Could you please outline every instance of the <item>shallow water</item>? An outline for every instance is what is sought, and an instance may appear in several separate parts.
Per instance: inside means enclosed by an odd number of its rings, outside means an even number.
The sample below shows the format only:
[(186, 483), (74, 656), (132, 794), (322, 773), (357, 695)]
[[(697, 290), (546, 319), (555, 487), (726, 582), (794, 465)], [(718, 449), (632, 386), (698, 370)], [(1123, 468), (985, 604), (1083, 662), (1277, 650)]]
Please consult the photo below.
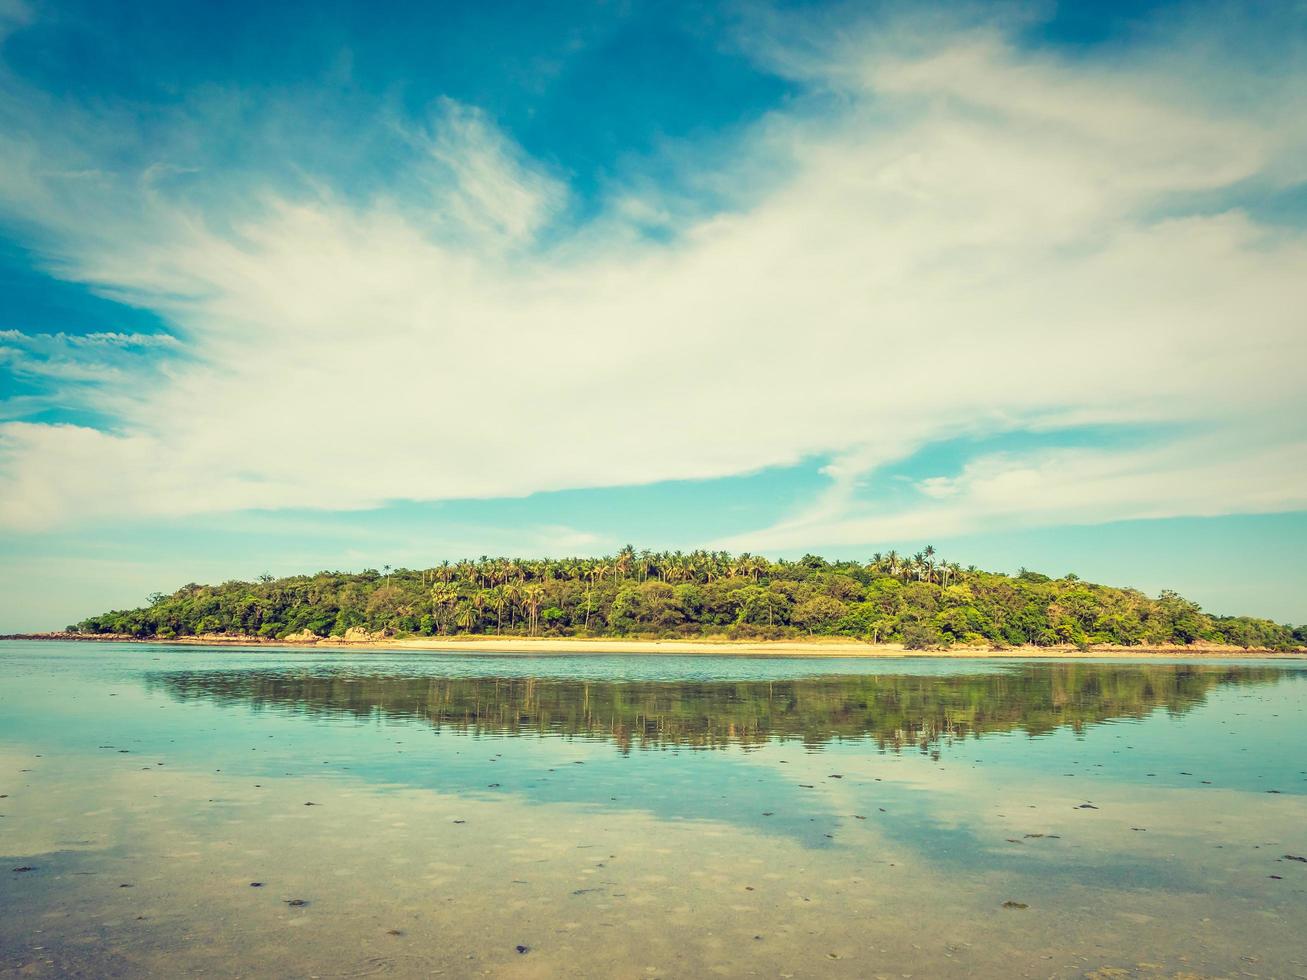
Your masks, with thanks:
[(500, 657), (11, 642), (0, 648), (0, 976), (624, 976), (1307, 976), (1307, 864), (1285, 856), (1307, 857), (1307, 664), (1295, 661), (1204, 663), (799, 660), (692, 657)]

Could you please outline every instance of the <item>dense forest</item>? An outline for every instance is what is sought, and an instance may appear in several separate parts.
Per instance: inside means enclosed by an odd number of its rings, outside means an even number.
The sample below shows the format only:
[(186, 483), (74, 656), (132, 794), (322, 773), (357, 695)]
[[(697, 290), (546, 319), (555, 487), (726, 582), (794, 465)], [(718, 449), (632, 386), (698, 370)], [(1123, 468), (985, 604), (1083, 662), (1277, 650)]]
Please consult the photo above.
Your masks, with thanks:
[(170, 595), (154, 594), (146, 607), (96, 615), (68, 628), (73, 632), (165, 638), (215, 634), (283, 639), (356, 635), (361, 631), (388, 636), (474, 634), (526, 636), (785, 638), (839, 636), (925, 649), (959, 643), (992, 645), (1185, 645), (1203, 642), (1283, 649), (1307, 645), (1307, 630), (1249, 617), (1213, 616), (1171, 591), (1152, 598), (1138, 591), (1087, 583), (1070, 574), (1056, 578), (1023, 569), (1013, 576), (942, 561), (931, 547), (914, 555), (876, 554), (868, 562), (832, 561), (810, 555), (791, 562), (721, 552), (655, 553), (626, 547), (612, 557), (549, 559), (486, 558), (417, 569), (390, 569), (233, 581), (214, 586), (187, 584)]

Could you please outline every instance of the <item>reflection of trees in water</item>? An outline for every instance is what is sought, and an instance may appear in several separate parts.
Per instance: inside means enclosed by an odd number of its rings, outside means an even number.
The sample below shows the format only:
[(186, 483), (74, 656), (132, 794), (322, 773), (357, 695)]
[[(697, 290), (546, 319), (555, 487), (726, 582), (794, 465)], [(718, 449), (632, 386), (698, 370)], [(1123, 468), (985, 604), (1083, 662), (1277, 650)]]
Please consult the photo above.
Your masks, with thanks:
[(1038, 736), (1064, 726), (1076, 730), (1114, 719), (1141, 718), (1161, 707), (1176, 714), (1190, 709), (1217, 685), (1275, 683), (1285, 674), (1278, 668), (1201, 665), (1110, 665), (1073, 663), (1050, 665), (1023, 665), (1003, 672), (947, 676), (869, 675), (738, 682), (617, 682), (548, 678), (452, 678), (247, 671), (166, 672), (151, 676), (150, 685), (183, 700), (199, 699), (308, 714), (421, 720), (437, 728), (472, 734), (573, 736), (611, 740), (626, 752), (632, 747), (756, 745), (772, 739), (798, 739), (813, 747), (838, 739), (872, 739), (882, 748), (898, 750), (915, 745), (927, 752), (941, 743), (993, 732), (1021, 731)]

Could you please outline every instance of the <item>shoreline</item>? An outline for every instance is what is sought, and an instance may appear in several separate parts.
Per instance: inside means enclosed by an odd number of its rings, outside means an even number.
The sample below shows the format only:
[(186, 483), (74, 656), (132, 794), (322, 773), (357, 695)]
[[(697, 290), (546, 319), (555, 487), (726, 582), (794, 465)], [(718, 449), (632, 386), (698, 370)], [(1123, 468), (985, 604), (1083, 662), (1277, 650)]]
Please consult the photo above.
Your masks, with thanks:
[(735, 656), (804, 658), (1071, 659), (1307, 659), (1307, 648), (1289, 651), (1206, 644), (1160, 647), (1093, 646), (1089, 648), (1024, 646), (996, 649), (985, 645), (908, 651), (902, 644), (872, 644), (858, 640), (821, 638), (784, 640), (680, 639), (640, 639), (589, 637), (452, 636), (448, 637), (282, 639), (212, 635), (171, 638), (139, 638), (125, 635), (52, 632), (0, 636), (0, 640), (56, 641), (147, 644), (177, 646), (214, 646), (373, 651), (395, 651), (538, 656), (597, 655)]

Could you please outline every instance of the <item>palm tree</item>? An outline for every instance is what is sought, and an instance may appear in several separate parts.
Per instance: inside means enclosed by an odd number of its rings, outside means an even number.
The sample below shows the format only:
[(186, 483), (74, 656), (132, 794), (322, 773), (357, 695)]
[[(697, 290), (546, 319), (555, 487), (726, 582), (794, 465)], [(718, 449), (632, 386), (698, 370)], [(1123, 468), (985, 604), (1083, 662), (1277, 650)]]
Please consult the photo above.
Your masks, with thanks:
[(535, 631), (538, 625), (539, 611), (543, 601), (544, 589), (538, 586), (528, 586), (524, 592), (524, 601), (529, 613), (529, 635), (535, 635)]
[(478, 623), (478, 618), (477, 611), (471, 603), (465, 603), (459, 609), (456, 620), (457, 625), (469, 632), (473, 631)]
[(442, 618), (440, 611), (457, 601), (458, 595), (457, 589), (446, 583), (438, 583), (431, 586), (431, 597), (433, 609), (433, 614), (436, 618), (438, 627), (443, 626)]
[(521, 586), (511, 583), (507, 583), (500, 587), (500, 594), (502, 598), (502, 602), (507, 604), (510, 612), (510, 629), (515, 626), (516, 603), (521, 593)]
[(502, 618), (503, 608), (505, 601), (505, 586), (497, 586), (489, 590), (488, 600), (496, 606), (497, 613), (496, 634), (498, 635), (502, 630)]
[(626, 544), (618, 553), (614, 562), (615, 582), (619, 574), (623, 579), (634, 563), (635, 557), (635, 550), (630, 544)]

